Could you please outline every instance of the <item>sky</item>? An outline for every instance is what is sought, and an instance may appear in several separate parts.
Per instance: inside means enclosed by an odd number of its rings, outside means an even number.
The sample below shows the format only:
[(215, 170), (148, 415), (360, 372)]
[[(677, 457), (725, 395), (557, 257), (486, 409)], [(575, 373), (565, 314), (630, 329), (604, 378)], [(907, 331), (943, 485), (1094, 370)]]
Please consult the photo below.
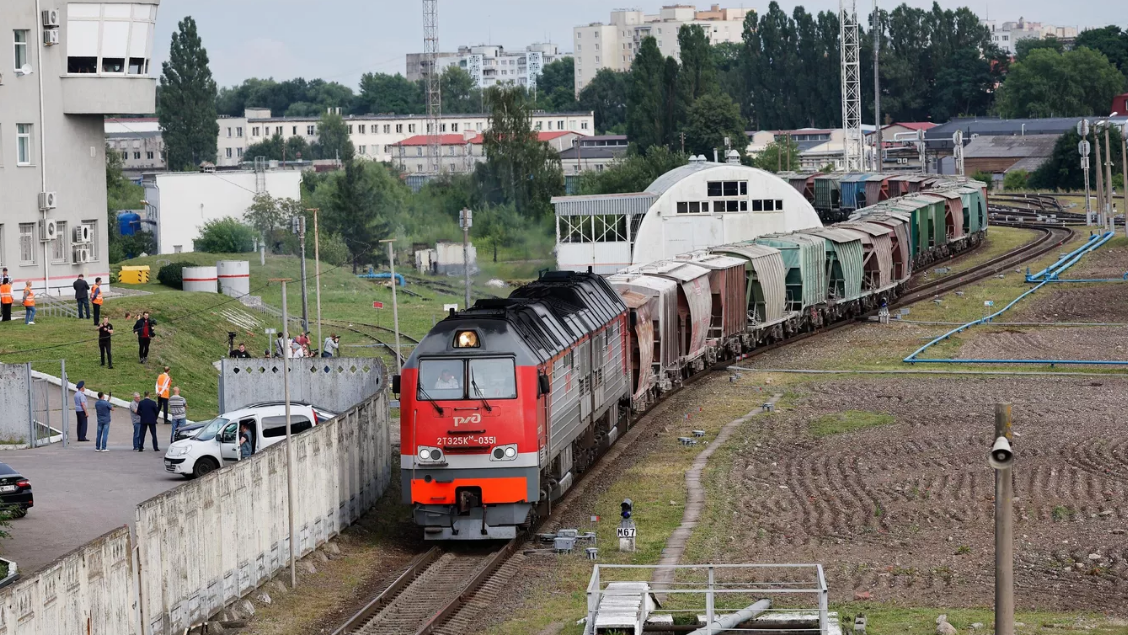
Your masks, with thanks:
[[(285, 79), (300, 77), (333, 80), (355, 88), (364, 72), (405, 73), (405, 54), (423, 51), (422, 0), (180, 0), (162, 0), (159, 8), (153, 66), (159, 74), (160, 62), (166, 60), (171, 36), (181, 19), (189, 14), (195, 19), (219, 86), (235, 85), (250, 77)], [(551, 41), (560, 44), (563, 51), (572, 50), (572, 26), (608, 20), (611, 9), (628, 5), (651, 13), (674, 0), (538, 0), (439, 0), (439, 41), (441, 50), (456, 50), (459, 45), (494, 43), (516, 51), (533, 42)], [(1099, 26), (1112, 23), (1128, 25), (1128, 3), (1115, 0), (974, 0), (975, 4), (940, 2), (945, 9), (967, 5), (979, 15), (1002, 21), (1024, 19), (1061, 26)], [(837, 0), (781, 1), (780, 6), (789, 13), (797, 4), (812, 12), (838, 9)], [(767, 2), (728, 0), (721, 5), (766, 10)], [(859, 0), (858, 13), (868, 13), (873, 1)], [(906, 0), (912, 6), (931, 7), (931, 0)], [(711, 0), (699, 0), (697, 7), (706, 9)]]

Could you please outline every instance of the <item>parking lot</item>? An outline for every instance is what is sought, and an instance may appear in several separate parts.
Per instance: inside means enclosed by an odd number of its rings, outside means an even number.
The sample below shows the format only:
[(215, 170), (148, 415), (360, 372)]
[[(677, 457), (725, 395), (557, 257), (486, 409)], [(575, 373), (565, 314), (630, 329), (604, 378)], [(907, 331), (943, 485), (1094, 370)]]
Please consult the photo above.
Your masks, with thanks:
[[(72, 442), (67, 449), (60, 444), (32, 450), (15, 450), (0, 452), (0, 459), (31, 479), (35, 505), (24, 518), (13, 520), (8, 530), (12, 537), (0, 542), (0, 553), (16, 562), (22, 573), (30, 573), (89, 541), (116, 527), (134, 524), (136, 504), (184, 482), (182, 477), (166, 474), (163, 465), (163, 456), (168, 444), (171, 426), (162, 423), (156, 426), (161, 452), (152, 452), (150, 439), (144, 453), (132, 452), (132, 427), (128, 410), (116, 407), (111, 426), (107, 453), (94, 452), (95, 424), (91, 422), (88, 443)], [(73, 412), (70, 418), (72, 440), (76, 440)]]

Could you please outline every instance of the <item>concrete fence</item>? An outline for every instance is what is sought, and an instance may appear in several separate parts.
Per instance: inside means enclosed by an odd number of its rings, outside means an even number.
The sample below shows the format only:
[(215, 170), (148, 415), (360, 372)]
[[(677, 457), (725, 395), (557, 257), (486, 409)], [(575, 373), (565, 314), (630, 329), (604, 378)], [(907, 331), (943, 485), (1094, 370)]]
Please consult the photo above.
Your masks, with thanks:
[(0, 635), (140, 635), (137, 596), (129, 528), (124, 527), (114, 530), (68, 554), (36, 573), (0, 591)]
[[(138, 507), (136, 529), (138, 535), (142, 607), (146, 635), (171, 635), (207, 618), (288, 566), (290, 549), (287, 521), (285, 465), (287, 448), (283, 442), (254, 456), (146, 501)], [(304, 556), (331, 538), (371, 507), (388, 487), (392, 475), (387, 392), (382, 389), (358, 405), (293, 439), (295, 458), (297, 553)], [(324, 360), (349, 366), (360, 360)], [(382, 372), (372, 360), (365, 360), (377, 374)], [(263, 401), (262, 392), (246, 398)]]
[(381, 389), (385, 383), (383, 366), (373, 359), (357, 358), (314, 358), (272, 359), (226, 359), (222, 360), (219, 393), (220, 412), (229, 412), (257, 403), (282, 399), (284, 391), (283, 376), (283, 363), (289, 363), (291, 399), (341, 413)]
[(4, 403), (4, 415), (0, 417), (0, 440), (16, 443), (26, 443), (35, 438), (33, 427), (33, 414), (30, 364), (0, 364), (0, 403)]

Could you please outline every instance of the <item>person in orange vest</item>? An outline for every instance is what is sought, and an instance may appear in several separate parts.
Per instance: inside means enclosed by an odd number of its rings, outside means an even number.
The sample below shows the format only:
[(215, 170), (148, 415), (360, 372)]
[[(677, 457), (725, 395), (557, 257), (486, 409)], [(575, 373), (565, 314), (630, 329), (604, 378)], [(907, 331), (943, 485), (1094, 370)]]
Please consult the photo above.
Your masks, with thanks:
[(101, 278), (99, 277), (95, 279), (95, 283), (90, 293), (91, 301), (93, 305), (93, 322), (96, 326), (100, 324), (100, 311), (104, 300), (101, 288)]
[(169, 411), (169, 405), (170, 389), (172, 381), (169, 373), (170, 368), (165, 366), (161, 375), (158, 376), (155, 387), (155, 391), (158, 397), (158, 411), (163, 411), (166, 424), (171, 423), (168, 413)]
[(11, 315), (13, 300), (11, 280), (5, 276), (0, 281), (0, 321), (6, 322), (11, 320)]
[(27, 281), (23, 293), (23, 299), (22, 303), (25, 309), (25, 325), (35, 325), (34, 318), (36, 313), (34, 292), (32, 289), (32, 285), (31, 281)]

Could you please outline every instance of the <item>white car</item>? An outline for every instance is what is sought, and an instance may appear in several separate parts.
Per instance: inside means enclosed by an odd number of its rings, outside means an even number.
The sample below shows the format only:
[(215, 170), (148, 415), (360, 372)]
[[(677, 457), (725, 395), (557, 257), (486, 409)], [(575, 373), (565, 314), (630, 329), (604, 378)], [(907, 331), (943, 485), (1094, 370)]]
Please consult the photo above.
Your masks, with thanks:
[[(223, 414), (211, 421), (201, 422), (202, 426), (193, 437), (173, 442), (167, 450), (164, 461), (166, 471), (190, 478), (200, 477), (227, 464), (240, 460), (239, 429), (242, 424), (247, 424), (252, 433), (251, 438), (253, 452), (258, 452), (286, 438), (285, 405), (275, 405), (262, 407), (252, 407)], [(291, 409), (291, 434), (297, 434), (318, 425), (318, 411), (307, 405), (292, 404)]]

